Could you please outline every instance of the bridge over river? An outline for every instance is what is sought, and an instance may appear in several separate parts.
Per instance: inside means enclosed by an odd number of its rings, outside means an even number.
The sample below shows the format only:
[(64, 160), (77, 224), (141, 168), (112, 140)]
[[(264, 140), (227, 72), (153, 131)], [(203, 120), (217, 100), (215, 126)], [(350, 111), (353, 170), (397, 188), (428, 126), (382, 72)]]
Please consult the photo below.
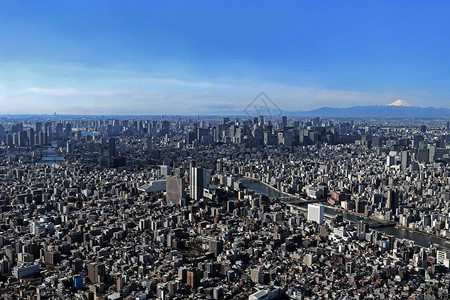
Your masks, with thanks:
[(272, 198), (276, 198), (288, 204), (298, 204), (317, 203), (317, 200), (310, 200), (306, 199), (290, 194), (282, 192), (275, 188), (265, 183), (255, 179), (247, 177), (239, 177), (236, 182), (242, 183), (243, 186), (256, 192), (267, 196)]

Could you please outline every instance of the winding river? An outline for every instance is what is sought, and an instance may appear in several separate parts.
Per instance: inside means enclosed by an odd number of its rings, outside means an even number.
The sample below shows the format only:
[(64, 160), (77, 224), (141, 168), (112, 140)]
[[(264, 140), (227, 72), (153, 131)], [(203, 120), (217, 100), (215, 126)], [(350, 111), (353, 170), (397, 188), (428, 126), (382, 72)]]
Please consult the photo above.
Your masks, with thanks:
[[(396, 237), (402, 239), (406, 239), (414, 241), (418, 245), (424, 247), (428, 247), (431, 243), (439, 245), (442, 249), (450, 251), (450, 240), (444, 239), (418, 232), (415, 232), (393, 226), (385, 227), (376, 228), (376, 230)], [(269, 197), (282, 197), (287, 196), (274, 188), (268, 186), (256, 180), (252, 180), (243, 178), (241, 181), (243, 186), (256, 192), (265, 195)], [(355, 215), (351, 214), (325, 207), (324, 210), (325, 214), (331, 215), (335, 215), (339, 214), (343, 215), (346, 220), (354, 221), (354, 222), (365, 218)], [(302, 204), (301, 207), (307, 207), (307, 204)]]

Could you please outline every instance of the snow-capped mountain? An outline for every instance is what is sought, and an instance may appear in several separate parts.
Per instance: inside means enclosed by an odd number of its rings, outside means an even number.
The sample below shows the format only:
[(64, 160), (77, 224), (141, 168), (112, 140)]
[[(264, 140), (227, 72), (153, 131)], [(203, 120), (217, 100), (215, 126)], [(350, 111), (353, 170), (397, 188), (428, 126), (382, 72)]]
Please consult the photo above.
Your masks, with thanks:
[(404, 100), (402, 99), (398, 99), (400, 100), (397, 100), (387, 105), (389, 106), (406, 107), (411, 107), (415, 106), (408, 103)]

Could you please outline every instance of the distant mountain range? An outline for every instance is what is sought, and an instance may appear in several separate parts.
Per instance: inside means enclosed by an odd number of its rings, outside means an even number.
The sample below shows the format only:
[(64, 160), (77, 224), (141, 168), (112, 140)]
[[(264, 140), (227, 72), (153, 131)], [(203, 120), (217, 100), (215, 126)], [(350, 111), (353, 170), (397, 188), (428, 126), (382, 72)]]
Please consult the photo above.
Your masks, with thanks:
[(286, 114), (290, 116), (307, 117), (323, 117), (346, 118), (446, 118), (450, 117), (450, 109), (446, 108), (426, 107), (421, 107), (410, 105), (405, 101), (400, 99), (390, 104), (382, 106), (356, 106), (345, 108), (324, 107), (309, 111), (296, 111), (286, 112)]
[[(399, 99), (387, 105), (367, 106), (355, 106), (346, 108), (328, 107), (322, 107), (314, 110), (306, 111), (302, 110), (292, 111), (284, 111), (276, 107), (278, 110), (272, 109), (272, 116), (279, 116), (284, 115), (292, 117), (300, 117), (309, 118), (313, 117), (336, 118), (351, 118), (355, 119), (360, 118), (414, 118), (437, 119), (450, 119), (450, 108), (420, 107), (409, 104), (405, 100)], [(162, 119), (167, 118), (177, 118), (181, 116), (197, 118), (196, 114), (191, 115), (185, 114), (167, 114), (161, 115), (149, 114), (107, 115), (82, 115), (58, 114), (0, 114), (0, 119), (40, 119), (45, 120), (49, 119), (62, 120), (69, 118), (82, 119), (88, 116), (103, 119), (108, 119), (112, 118), (119, 119), (135, 118), (140, 119), (145, 119), (150, 116)], [(204, 117), (231, 116), (248, 118), (257, 116), (260, 114), (267, 115), (262, 105), (262, 112), (248, 111), (219, 111), (209, 114), (200, 114)]]

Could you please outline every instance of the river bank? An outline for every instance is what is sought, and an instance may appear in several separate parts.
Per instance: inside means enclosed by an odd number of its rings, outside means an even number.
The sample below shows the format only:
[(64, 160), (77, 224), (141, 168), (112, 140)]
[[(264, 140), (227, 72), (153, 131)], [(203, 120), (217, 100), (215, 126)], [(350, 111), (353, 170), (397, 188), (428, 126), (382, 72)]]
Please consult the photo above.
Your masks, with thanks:
[(297, 197), (297, 196), (284, 192), (283, 192), (276, 188), (268, 184), (257, 179), (252, 178), (247, 176), (239, 176), (239, 178), (242, 178), (246, 180), (249, 180), (256, 183), (261, 184), (267, 187), (268, 188), (273, 190), (277, 192), (281, 196), (276, 196), (279, 197)]

